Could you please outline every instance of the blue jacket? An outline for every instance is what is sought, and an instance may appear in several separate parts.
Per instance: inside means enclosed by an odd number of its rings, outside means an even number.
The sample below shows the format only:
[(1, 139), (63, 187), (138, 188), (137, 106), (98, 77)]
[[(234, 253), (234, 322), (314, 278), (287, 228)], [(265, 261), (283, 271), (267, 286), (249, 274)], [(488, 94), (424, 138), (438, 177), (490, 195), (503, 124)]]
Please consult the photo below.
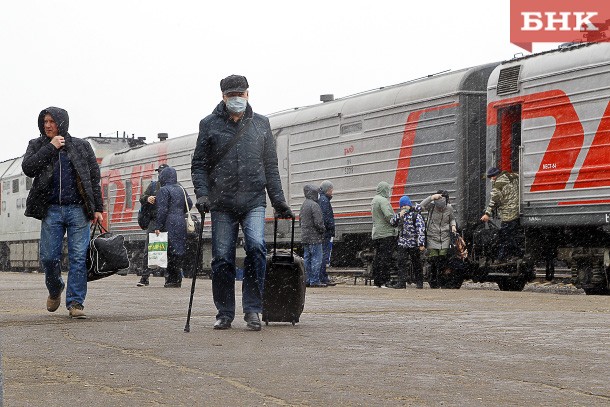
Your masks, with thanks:
[[(214, 111), (200, 122), (198, 139), (192, 161), (191, 171), (196, 197), (208, 196), (211, 210), (243, 214), (257, 207), (266, 207), (265, 189), (269, 196), (272, 206), (285, 201), (279, 174), (275, 141), (267, 117), (254, 113), (248, 103), (244, 117), (236, 123), (231, 120), (224, 102), (220, 102)], [(239, 140), (212, 168), (212, 162), (217, 161), (218, 154), (240, 129), (249, 122), (248, 127)]]
[(322, 211), (323, 219), (325, 230), (324, 236), (327, 240), (335, 236), (335, 227), (334, 214), (332, 206), (330, 200), (333, 198), (328, 196), (324, 193), (320, 191), (319, 196), (318, 203)]
[[(156, 229), (168, 232), (168, 252), (174, 255), (181, 256), (186, 253), (186, 239), (187, 237), (185, 216), (187, 212), (187, 205), (185, 201), (185, 190), (178, 184), (176, 171), (173, 167), (168, 167), (163, 170), (159, 176), (159, 180), (161, 187), (156, 196), (157, 215), (156, 219), (150, 222), (156, 222)], [(187, 192), (186, 195), (189, 211), (192, 206), (192, 202)]]

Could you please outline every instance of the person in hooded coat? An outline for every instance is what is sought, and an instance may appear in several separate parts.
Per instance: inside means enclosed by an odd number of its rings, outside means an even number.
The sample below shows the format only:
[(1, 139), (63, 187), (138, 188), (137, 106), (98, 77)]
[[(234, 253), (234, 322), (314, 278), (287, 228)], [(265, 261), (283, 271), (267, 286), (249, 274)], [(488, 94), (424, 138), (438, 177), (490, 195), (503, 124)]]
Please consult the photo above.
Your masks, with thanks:
[(376, 194), (371, 203), (371, 211), (373, 223), (372, 234), (373, 247), (375, 251), (375, 255), (373, 261), (373, 281), (375, 286), (380, 288), (386, 286), (390, 279), (390, 272), (392, 265), (393, 252), (395, 247), (396, 233), (395, 229), (390, 222), (394, 216), (394, 212), (389, 200), (391, 191), (390, 185), (386, 182), (381, 181), (376, 188)]
[(100, 182), (100, 171), (94, 151), (88, 142), (71, 136), (68, 132), (69, 118), (67, 111), (56, 107), (50, 107), (41, 111), (38, 117), (39, 137), (30, 141), (22, 162), (22, 169), (25, 175), (34, 179), (26, 203), (25, 216), (41, 220), (40, 261), (49, 295), (47, 299), (47, 310), (54, 313), (61, 304), (61, 295), (66, 285), (61, 276), (61, 261), (63, 237), (67, 233), (69, 267), (66, 296), (66, 304), (71, 318), (85, 319), (84, 304), (87, 291), (87, 277), (86, 258), (90, 235), (89, 222), (103, 222), (103, 205)]
[(167, 167), (161, 171), (159, 178), (159, 182), (161, 186), (156, 196), (157, 216), (154, 221), (156, 222), (155, 233), (158, 235), (161, 231), (168, 232), (168, 263), (165, 287), (181, 287), (182, 273), (186, 251), (186, 242), (187, 236), (185, 216), (192, 206), (192, 202), (189, 195), (185, 190), (177, 181), (177, 174), (175, 169), (171, 167)]
[(305, 185), (304, 192), (305, 200), (301, 206), (299, 219), (301, 228), (301, 241), (303, 245), (304, 253), (304, 264), (307, 275), (307, 284), (311, 287), (327, 287), (321, 281), (320, 273), (323, 257), (323, 245), (325, 229), (322, 211), (318, 203), (318, 188), (312, 185)]
[(454, 209), (449, 202), (449, 192), (440, 189), (436, 194), (429, 196), (421, 202), (421, 207), (428, 211), (428, 218), (426, 226), (426, 246), (428, 250), (428, 261), (431, 266), (429, 280), (431, 288), (438, 288), (438, 273), (443, 269), (447, 263), (447, 257), (451, 242), (451, 233), (456, 234), (457, 228)]

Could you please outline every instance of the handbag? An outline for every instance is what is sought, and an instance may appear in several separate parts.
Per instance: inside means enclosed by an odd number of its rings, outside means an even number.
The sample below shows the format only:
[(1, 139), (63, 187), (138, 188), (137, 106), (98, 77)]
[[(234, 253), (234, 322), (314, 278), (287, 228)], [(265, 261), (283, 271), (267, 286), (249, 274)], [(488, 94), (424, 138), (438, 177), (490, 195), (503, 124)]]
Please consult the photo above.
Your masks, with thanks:
[[(118, 272), (119, 270), (129, 268), (130, 264), (128, 255), (124, 243), (124, 236), (107, 231), (98, 221), (92, 227), (86, 262), (87, 270), (87, 281), (93, 281), (110, 276)], [(100, 233), (96, 236), (94, 236), (97, 229)]]
[(196, 229), (195, 224), (191, 216), (190, 215), (190, 210), (188, 206), (188, 203), (186, 195), (186, 191), (182, 188), (184, 196), (185, 201), (186, 213), (186, 229), (189, 234), (195, 233)]

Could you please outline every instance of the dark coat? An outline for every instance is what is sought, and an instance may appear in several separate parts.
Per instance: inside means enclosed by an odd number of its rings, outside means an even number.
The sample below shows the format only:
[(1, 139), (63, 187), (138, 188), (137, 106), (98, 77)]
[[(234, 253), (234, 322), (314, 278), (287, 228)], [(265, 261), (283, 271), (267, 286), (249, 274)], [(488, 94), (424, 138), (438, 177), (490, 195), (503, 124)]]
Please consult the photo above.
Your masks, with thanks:
[(65, 144), (63, 148), (74, 168), (77, 178), (76, 182), (79, 192), (82, 197), (87, 215), (90, 219), (94, 218), (94, 212), (103, 212), (103, 205), (100, 182), (100, 169), (91, 145), (86, 141), (71, 136), (68, 132), (68, 113), (63, 109), (55, 107), (50, 107), (40, 112), (38, 119), (38, 124), (41, 136), (35, 139), (30, 140), (22, 164), (22, 169), (25, 175), (34, 179), (32, 187), (27, 197), (25, 215), (41, 220), (45, 218), (53, 191), (53, 180), (54, 168), (59, 158), (59, 151), (50, 143), (51, 139), (46, 136), (44, 130), (44, 114), (50, 114), (58, 125), (59, 134), (65, 138)]
[[(237, 124), (232, 121), (225, 107), (225, 103), (221, 102), (214, 111), (200, 122), (198, 139), (192, 161), (191, 171), (196, 197), (208, 196), (211, 210), (243, 214), (257, 207), (266, 207), (265, 189), (273, 206), (285, 201), (279, 174), (275, 141), (267, 118), (253, 112), (249, 104), (243, 117)], [(211, 162), (216, 160), (219, 152), (248, 121), (250, 124), (239, 140), (213, 168), (209, 168)]]
[[(156, 195), (157, 219), (150, 222), (155, 222), (157, 230), (168, 232), (168, 252), (177, 256), (183, 256), (186, 252), (186, 240), (187, 236), (185, 215), (187, 211), (185, 200), (185, 191), (177, 181), (177, 175), (175, 169), (170, 166), (163, 170), (159, 176), (159, 180), (161, 187)], [(187, 192), (186, 195), (189, 211), (192, 206), (192, 202)]]
[(150, 204), (147, 199), (151, 196), (156, 196), (160, 188), (160, 181), (152, 181), (148, 186), (145, 191), (140, 198), (140, 202), (142, 206), (147, 206), (149, 211), (151, 220), (147, 229), (148, 232), (154, 232), (156, 224), (155, 220), (157, 216), (157, 206), (155, 200), (155, 204)]
[(324, 193), (320, 191), (318, 202), (322, 211), (323, 216), (323, 220), (325, 228), (325, 232), (324, 236), (327, 240), (335, 236), (335, 227), (334, 214), (332, 206), (330, 202), (332, 196), (328, 196)]
[(318, 244), (323, 243), (325, 228), (321, 209), (318, 203), (318, 190), (315, 186), (309, 185), (305, 185), (304, 190), (305, 200), (302, 205), (300, 211), (301, 241), (304, 244)]

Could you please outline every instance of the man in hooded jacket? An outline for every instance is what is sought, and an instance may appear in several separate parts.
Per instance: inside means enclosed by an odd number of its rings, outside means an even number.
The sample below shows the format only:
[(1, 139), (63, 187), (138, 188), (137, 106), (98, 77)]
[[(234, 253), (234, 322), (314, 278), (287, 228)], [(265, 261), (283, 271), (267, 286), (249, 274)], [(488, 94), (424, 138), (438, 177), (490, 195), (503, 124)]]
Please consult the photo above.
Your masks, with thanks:
[(322, 211), (318, 202), (318, 189), (312, 185), (305, 185), (304, 192), (305, 200), (301, 207), (299, 216), (301, 229), (301, 241), (303, 245), (304, 255), (304, 263), (307, 274), (307, 284), (311, 287), (327, 287), (322, 281), (320, 273), (323, 259), (323, 245), (325, 228)]
[(394, 211), (389, 201), (391, 190), (390, 185), (386, 182), (381, 181), (376, 188), (376, 194), (371, 203), (371, 211), (373, 223), (372, 235), (373, 246), (375, 250), (375, 255), (373, 261), (373, 281), (376, 287), (385, 287), (390, 279), (390, 272), (392, 265), (393, 252), (396, 244), (396, 232), (394, 227), (390, 223), (394, 216)]
[(47, 311), (52, 312), (57, 310), (61, 302), (61, 294), (66, 286), (61, 275), (61, 260), (63, 236), (67, 232), (69, 268), (66, 296), (66, 306), (72, 318), (85, 318), (84, 303), (87, 291), (87, 280), (86, 257), (90, 235), (89, 222), (103, 222), (103, 204), (100, 183), (100, 172), (96, 157), (90, 144), (86, 141), (73, 137), (68, 133), (69, 119), (67, 111), (56, 107), (50, 107), (41, 111), (38, 117), (40, 137), (30, 140), (22, 164), (22, 169), (25, 175), (34, 179), (32, 187), (27, 197), (25, 215), (41, 220), (40, 261), (45, 274), (45, 281), (49, 294), (47, 301)]
[(259, 331), (261, 327), (259, 315), (262, 311), (262, 296), (266, 266), (266, 247), (264, 237), (266, 192), (278, 216), (282, 218), (294, 217), (284, 197), (279, 174), (275, 141), (267, 117), (254, 113), (249, 103), (248, 82), (244, 76), (230, 75), (220, 81), (222, 100), (211, 114), (200, 121), (197, 143), (192, 161), (191, 172), (197, 200), (196, 206), (201, 213), (211, 212), (212, 224), (212, 285), (214, 302), (218, 312), (214, 329), (229, 329), (235, 316), (235, 255), (239, 225), (244, 233), (246, 256), (244, 263), (244, 276), (242, 286), (242, 305), (248, 329)]

